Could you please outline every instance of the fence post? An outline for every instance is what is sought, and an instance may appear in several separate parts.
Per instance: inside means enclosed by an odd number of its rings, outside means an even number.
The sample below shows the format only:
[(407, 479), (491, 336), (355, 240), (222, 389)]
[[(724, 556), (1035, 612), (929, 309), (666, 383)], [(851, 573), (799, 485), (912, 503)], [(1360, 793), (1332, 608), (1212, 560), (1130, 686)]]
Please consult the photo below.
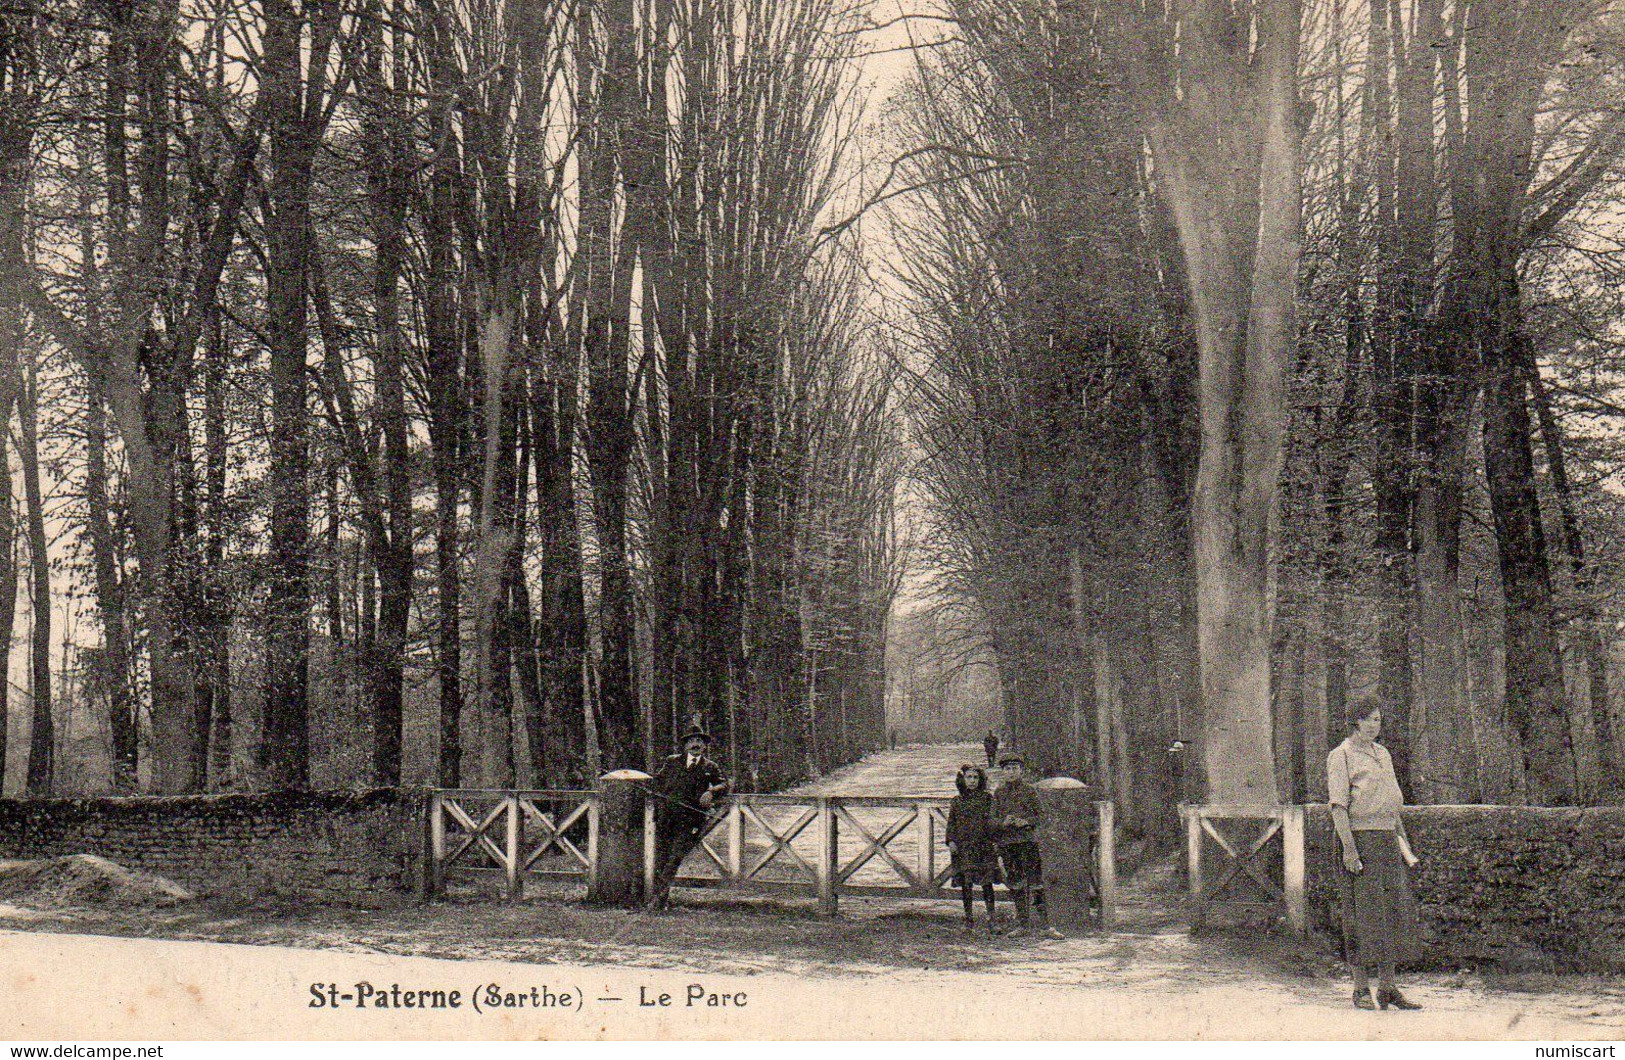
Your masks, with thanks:
[(523, 879), (521, 872), (521, 814), (518, 795), (510, 792), (505, 798), (506, 807), (505, 870), (506, 896), (508, 900), (516, 900), (522, 895)]
[(933, 885), (935, 878), (935, 837), (934, 820), (929, 803), (915, 803), (916, 818), (915, 824), (918, 847), (916, 861), (917, 885), (916, 889), (919, 894), (929, 896), (933, 891)]
[(1305, 813), (1302, 804), (1283, 807), (1283, 889), (1289, 927), (1294, 934), (1302, 937), (1307, 931), (1305, 897), (1304, 829)]
[(587, 850), (587, 877), (589, 893), (597, 893), (599, 856), (600, 803), (597, 793), (587, 793), (587, 813), (588, 827)]
[(1096, 868), (1101, 930), (1111, 930), (1116, 922), (1117, 887), (1115, 857), (1115, 804), (1110, 800), (1097, 802), (1097, 864)]
[(817, 796), (817, 825), (820, 845), (817, 867), (817, 891), (820, 915), (835, 916), (838, 906), (839, 851), (837, 818), (830, 796)]
[(742, 875), (743, 851), (743, 814), (738, 796), (730, 800), (727, 815), (728, 840), (727, 859), (727, 874), (731, 882), (738, 883)]
[(443, 896), (445, 867), (446, 841), (442, 803), (443, 795), (438, 789), (430, 793), (428, 806), (429, 858), (430, 862), (428, 875), (429, 885), (429, 899), (435, 899)]
[(1201, 859), (1202, 835), (1201, 806), (1196, 804), (1185, 805), (1187, 850), (1187, 871), (1190, 893), (1190, 921), (1192, 931), (1201, 930), (1205, 916)]

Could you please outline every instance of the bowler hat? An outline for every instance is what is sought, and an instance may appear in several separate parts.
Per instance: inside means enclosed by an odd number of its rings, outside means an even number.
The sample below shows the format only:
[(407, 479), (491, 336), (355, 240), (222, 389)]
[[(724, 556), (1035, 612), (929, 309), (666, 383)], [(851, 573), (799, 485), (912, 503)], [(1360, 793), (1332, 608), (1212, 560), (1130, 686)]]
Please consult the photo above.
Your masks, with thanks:
[(685, 745), (690, 739), (698, 738), (709, 744), (712, 739), (711, 735), (699, 724), (697, 723), (690, 726), (681, 738), (680, 743)]

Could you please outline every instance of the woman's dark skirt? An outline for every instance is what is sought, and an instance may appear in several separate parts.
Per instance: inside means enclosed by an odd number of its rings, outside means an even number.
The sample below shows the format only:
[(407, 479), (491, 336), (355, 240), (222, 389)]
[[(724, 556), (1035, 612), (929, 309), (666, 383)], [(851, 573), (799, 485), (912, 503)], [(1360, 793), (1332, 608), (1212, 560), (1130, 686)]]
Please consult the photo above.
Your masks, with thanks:
[(1420, 955), (1420, 925), (1415, 900), (1409, 884), (1407, 867), (1400, 853), (1396, 833), (1390, 830), (1353, 832), (1363, 869), (1360, 874), (1340, 873), (1343, 884), (1342, 904), (1345, 950), (1350, 958), (1365, 966), (1389, 963), (1401, 964), (1415, 961)]
[(975, 886), (1002, 882), (996, 845), (990, 840), (977, 842), (959, 843), (953, 862), (952, 879), (955, 884), (966, 883)]

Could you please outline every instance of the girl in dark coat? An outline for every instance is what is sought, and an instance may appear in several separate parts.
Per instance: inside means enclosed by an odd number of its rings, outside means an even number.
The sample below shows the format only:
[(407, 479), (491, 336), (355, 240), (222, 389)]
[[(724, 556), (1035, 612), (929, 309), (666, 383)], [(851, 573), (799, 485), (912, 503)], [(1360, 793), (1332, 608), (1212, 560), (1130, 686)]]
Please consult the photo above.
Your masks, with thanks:
[(966, 932), (974, 930), (973, 895), (975, 885), (981, 884), (988, 914), (989, 931), (995, 928), (995, 884), (999, 878), (999, 863), (994, 829), (990, 820), (992, 801), (984, 769), (967, 764), (961, 767), (955, 781), (959, 795), (951, 802), (946, 829), (946, 841), (953, 858), (954, 877), (959, 887), (964, 909)]

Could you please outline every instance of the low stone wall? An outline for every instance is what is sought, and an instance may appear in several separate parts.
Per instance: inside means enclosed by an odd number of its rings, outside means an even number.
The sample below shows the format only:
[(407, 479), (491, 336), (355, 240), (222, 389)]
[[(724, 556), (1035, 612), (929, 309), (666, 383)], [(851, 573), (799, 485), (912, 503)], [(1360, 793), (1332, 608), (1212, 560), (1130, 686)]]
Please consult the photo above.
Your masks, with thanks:
[[(1566, 809), (1496, 806), (1426, 806), (1406, 808), (1405, 828), (1421, 863), (1410, 875), (1424, 920), (1424, 965), (1435, 969), (1490, 965), (1508, 969), (1625, 972), (1625, 807)], [(1338, 873), (1342, 873), (1328, 807), (1310, 806), (1306, 822), (1306, 880), (1312, 926), (1339, 937)]]
[(166, 876), (203, 896), (242, 899), (278, 897), (325, 903), (372, 906), (391, 903), (412, 895), (423, 878), (425, 792), (411, 789), (355, 792), (312, 792), (153, 797), (34, 799), (0, 799), (0, 858), (36, 858), (88, 853)]

